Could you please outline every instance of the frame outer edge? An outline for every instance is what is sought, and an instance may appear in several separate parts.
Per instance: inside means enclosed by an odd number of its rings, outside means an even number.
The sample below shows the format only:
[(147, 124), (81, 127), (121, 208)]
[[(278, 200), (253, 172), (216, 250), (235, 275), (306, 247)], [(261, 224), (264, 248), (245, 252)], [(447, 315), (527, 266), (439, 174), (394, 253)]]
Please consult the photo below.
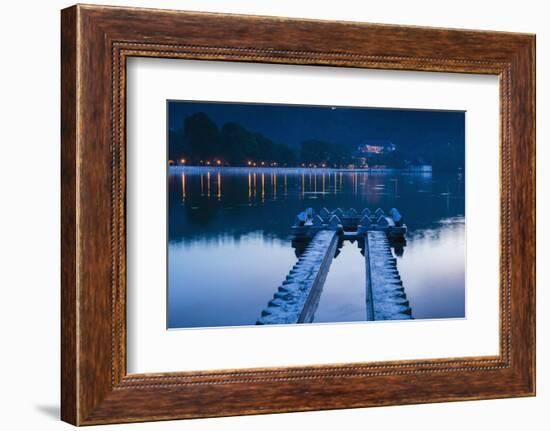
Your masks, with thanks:
[(526, 115), (527, 136), (529, 151), (528, 168), (530, 174), (526, 176), (531, 188), (529, 195), (525, 197), (531, 214), (530, 221), (530, 229), (527, 237), (532, 241), (529, 245), (530, 285), (525, 289), (528, 296), (530, 309), (528, 327), (530, 345), (528, 349), (529, 356), (528, 385), (527, 395), (536, 397), (537, 387), (537, 354), (536, 317), (537, 310), (536, 303), (537, 261), (536, 257), (537, 225), (537, 205), (536, 201), (537, 191), (537, 178), (536, 174), (537, 164), (536, 155), (537, 151), (536, 114), (536, 74), (537, 66), (536, 43), (536, 35), (532, 35), (527, 38), (527, 46), (525, 50), (525, 59), (524, 63), (527, 70), (525, 80), (527, 88), (527, 103), (530, 115)]
[(74, 425), (79, 424), (78, 392), (78, 336), (77, 315), (78, 311), (77, 286), (77, 214), (78, 197), (77, 178), (77, 139), (78, 63), (78, 6), (72, 6), (61, 11), (61, 176), (61, 334), (61, 402), (60, 415), (62, 420)]
[(536, 128), (536, 42), (536, 35), (533, 35), (530, 47), (530, 54), (532, 61), (532, 73), (533, 93), (531, 98), (532, 110), (532, 121), (533, 125), (532, 130), (533, 135), (532, 137), (533, 153), (531, 162), (532, 166), (532, 176), (534, 183), (534, 187), (531, 198), (533, 203), (532, 216), (534, 244), (533, 243), (534, 254), (532, 274), (533, 278), (533, 291), (532, 298), (533, 304), (532, 329), (533, 351), (531, 376), (533, 380), (532, 391), (531, 395), (536, 396), (537, 390), (537, 382), (536, 344), (536, 270), (537, 266), (536, 253), (536, 243), (537, 239), (536, 232), (536, 180), (536, 156), (537, 150), (536, 143), (537, 139)]
[(530, 387), (529, 396), (536, 396), (537, 389), (536, 378), (536, 371), (537, 367), (536, 356), (536, 347), (537, 343), (536, 338), (536, 268), (537, 264), (536, 257), (536, 243), (537, 239), (536, 232), (536, 181), (536, 96), (536, 35), (532, 35), (529, 39), (528, 44), (528, 59), (527, 63), (530, 67), (530, 75), (527, 80), (530, 85), (529, 103), (531, 107), (531, 121), (528, 127), (530, 131), (529, 143), (531, 148), (530, 169), (530, 173), (529, 177), (532, 181), (532, 188), (531, 193), (528, 197), (532, 206), (531, 209), (532, 237), (533, 239), (531, 261), (531, 275), (532, 279), (529, 296), (531, 300), (530, 331), (530, 338), (531, 344), (530, 355)]
[[(112, 42), (132, 31), (125, 23), (130, 18), (154, 11), (143, 9), (109, 9), (105, 20), (102, 7), (77, 5), (62, 11), (62, 65), (61, 123), (62, 211), (62, 266), (61, 307), (62, 311), (61, 414), (63, 420), (75, 425), (250, 414), (419, 403), (532, 395), (534, 391), (534, 262), (522, 260), (519, 271), (528, 275), (521, 285), (521, 293), (513, 295), (518, 303), (527, 305), (521, 324), (515, 330), (515, 350), (519, 345), (527, 351), (512, 356), (516, 367), (505, 372), (495, 372), (495, 377), (504, 377), (511, 386), (505, 393), (480, 375), (473, 390), (446, 397), (423, 398), (419, 396), (381, 402), (353, 401), (359, 393), (352, 393), (347, 381), (341, 390), (349, 401), (331, 398), (330, 387), (324, 379), (304, 380), (315, 395), (312, 400), (296, 407), (289, 404), (289, 390), (301, 391), (296, 385), (261, 382), (231, 382), (215, 389), (201, 383), (193, 383), (193, 388), (122, 388), (117, 373), (107, 376), (107, 365), (115, 368), (114, 353), (107, 353), (107, 332), (114, 328), (112, 319), (108, 324), (105, 314), (116, 297), (106, 296), (106, 256), (97, 257), (97, 246), (104, 246), (106, 240), (89, 235), (99, 228), (90, 225), (106, 212), (106, 205), (93, 209), (91, 201), (97, 184), (102, 187), (101, 193), (105, 193), (105, 185), (89, 164), (80, 164), (87, 157), (105, 169), (105, 154), (109, 146), (104, 143), (106, 132), (102, 129), (97, 131), (92, 128), (97, 116), (105, 123), (109, 110), (104, 94), (105, 89), (86, 78), (95, 72), (99, 83), (107, 80), (108, 65), (91, 61), (95, 51), (105, 59)], [(519, 128), (528, 131), (528, 136), (523, 136), (524, 154), (512, 163), (533, 169), (527, 175), (513, 184), (527, 186), (518, 202), (530, 213), (522, 232), (529, 241), (520, 249), (527, 252), (525, 258), (535, 257), (534, 243), (531, 236), (534, 232), (534, 105), (534, 38), (523, 39), (524, 35), (502, 35), (503, 46), (495, 61), (502, 60), (501, 55), (516, 60), (515, 66), (528, 75), (520, 76), (524, 84), (518, 85), (518, 76), (514, 74), (512, 88), (519, 91), (523, 104), (516, 100), (512, 102), (513, 113), (522, 107), (533, 116), (522, 120)], [(273, 388), (281, 390), (287, 403), (260, 407), (237, 397), (244, 391)], [(166, 406), (176, 407), (175, 414), (163, 415), (147, 411), (148, 397), (161, 397)], [(223, 405), (206, 411), (203, 402), (213, 395)], [(240, 29), (243, 20), (249, 21), (251, 17), (234, 16), (227, 19)], [(425, 60), (421, 55), (409, 70), (424, 70)], [(481, 38), (480, 42), (486, 42), (481, 35), (453, 31), (454, 36)], [(176, 15), (182, 14), (182, 21), (193, 21), (197, 15), (174, 11)], [(302, 20), (262, 17), (267, 21), (280, 20), (306, 25)], [(395, 69), (402, 60), (393, 60), (382, 68)], [(96, 283), (96, 274), (87, 270), (101, 268), (101, 283)], [(174, 35), (169, 30), (168, 38), (183, 39), (181, 32)], [(214, 51), (206, 60), (225, 57)], [(235, 40), (226, 49), (239, 49)], [(244, 54), (240, 60), (233, 58), (229, 61), (250, 61)], [(369, 396), (368, 388), (363, 384), (359, 389)], [(190, 40), (203, 41), (191, 32)], [(485, 62), (482, 58), (475, 65), (480, 69)], [(104, 224), (100, 222), (101, 232), (108, 235)], [(142, 27), (156, 24), (141, 20)], [(337, 61), (329, 57), (327, 64), (336, 65)], [(431, 47), (421, 44), (420, 51), (425, 51)], [(435, 67), (443, 71), (447, 68), (438, 63)], [(372, 30), (381, 31), (381, 27), (375, 25)], [(465, 73), (475, 73), (475, 69), (467, 69)], [(204, 13), (211, 22), (215, 17)], [(515, 142), (517, 129), (512, 127)], [(328, 380), (339, 376), (327, 375)], [(270, 59), (279, 59), (275, 53)], [(496, 34), (489, 34), (491, 40)]]
[(510, 353), (510, 359), (514, 376), (517, 396), (536, 396), (536, 390), (536, 263), (536, 184), (535, 169), (536, 165), (535, 106), (535, 74), (536, 68), (535, 35), (526, 35), (511, 57), (509, 74), (511, 74), (511, 98), (510, 143), (511, 162), (509, 183), (512, 190), (510, 216), (513, 237), (510, 246), (510, 277), (512, 301), (510, 311), (512, 319), (511, 342), (513, 346)]

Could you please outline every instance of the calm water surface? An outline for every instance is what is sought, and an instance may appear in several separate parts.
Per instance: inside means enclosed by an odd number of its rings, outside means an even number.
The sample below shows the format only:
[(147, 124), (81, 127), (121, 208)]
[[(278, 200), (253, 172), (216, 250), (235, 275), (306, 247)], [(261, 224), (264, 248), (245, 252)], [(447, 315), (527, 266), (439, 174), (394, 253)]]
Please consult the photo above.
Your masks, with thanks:
[[(464, 178), (457, 174), (424, 174), (348, 172), (321, 170), (171, 167), (168, 176), (169, 221), (168, 264), (168, 328), (253, 325), (296, 260), (298, 252), (291, 246), (290, 229), (296, 214), (308, 207), (316, 210), (353, 207), (359, 210), (365, 207), (372, 209), (398, 207), (408, 225), (407, 244), (402, 253), (397, 253), (399, 269), (415, 318), (455, 318), (465, 316), (465, 267)], [(365, 273), (364, 260), (356, 243), (345, 242), (331, 265), (314, 322), (348, 322), (365, 320)]]

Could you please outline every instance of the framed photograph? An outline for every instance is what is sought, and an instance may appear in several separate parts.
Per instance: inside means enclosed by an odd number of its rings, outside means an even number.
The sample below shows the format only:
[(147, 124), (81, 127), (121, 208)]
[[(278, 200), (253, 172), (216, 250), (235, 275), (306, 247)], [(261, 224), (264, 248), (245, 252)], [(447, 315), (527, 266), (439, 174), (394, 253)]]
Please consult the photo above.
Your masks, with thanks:
[(81, 5), (62, 10), (62, 155), (62, 420), (82, 425), (528, 396), (535, 393), (535, 35)]

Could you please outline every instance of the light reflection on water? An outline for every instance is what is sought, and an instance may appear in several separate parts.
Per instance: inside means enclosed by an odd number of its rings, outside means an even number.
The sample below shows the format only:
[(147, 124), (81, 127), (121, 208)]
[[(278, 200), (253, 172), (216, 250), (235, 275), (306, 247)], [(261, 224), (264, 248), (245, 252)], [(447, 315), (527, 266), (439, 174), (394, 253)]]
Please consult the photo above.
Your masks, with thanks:
[[(398, 259), (398, 266), (415, 318), (464, 317), (464, 179), (456, 174), (415, 175), (399, 173), (346, 172), (326, 170), (207, 168), (177, 167), (169, 171), (168, 326), (172, 328), (244, 325), (253, 325), (297, 258), (290, 242), (290, 227), (297, 213), (307, 207), (320, 208), (398, 208), (405, 218), (409, 229), (404, 255)], [(345, 243), (339, 256), (333, 261), (315, 318), (315, 322), (342, 322), (364, 320), (364, 261), (356, 244)]]
[(168, 275), (170, 288), (169, 295), (169, 327), (196, 327), (245, 325), (254, 324), (259, 316), (261, 304), (265, 304), (296, 260), (293, 249), (280, 239), (265, 239), (261, 232), (253, 232), (239, 238), (227, 237), (213, 238), (195, 241), (189, 244), (182, 242), (170, 245), (169, 252)]
[(433, 228), (418, 230), (409, 235), (408, 241), (403, 258), (399, 261), (398, 265), (415, 318), (465, 317), (465, 291), (459, 287), (464, 286), (465, 268), (465, 226), (463, 217), (439, 220)]

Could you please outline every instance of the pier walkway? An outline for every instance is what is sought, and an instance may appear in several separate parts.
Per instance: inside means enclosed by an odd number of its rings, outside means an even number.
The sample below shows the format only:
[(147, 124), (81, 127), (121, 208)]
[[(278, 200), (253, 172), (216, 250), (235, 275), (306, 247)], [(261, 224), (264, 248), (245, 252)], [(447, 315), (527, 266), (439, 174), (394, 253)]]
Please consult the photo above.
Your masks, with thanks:
[(396, 260), (391, 251), (390, 244), (386, 234), (381, 231), (368, 231), (365, 243), (365, 253), (367, 300), (367, 320), (400, 320), (411, 319), (411, 311), (397, 267)]
[(313, 319), (324, 283), (331, 263), (337, 248), (338, 236), (336, 231), (323, 230), (317, 232), (287, 276), (281, 285), (266, 309), (262, 311), (258, 324), (310, 323)]
[(323, 207), (317, 215), (313, 209), (309, 208), (297, 216), (292, 228), (293, 236), (293, 243), (300, 243), (303, 250), (298, 259), (257, 320), (257, 324), (309, 323), (313, 321), (329, 268), (339, 248), (345, 240), (357, 241), (365, 258), (366, 320), (397, 320), (412, 319), (412, 312), (397, 267), (397, 262), (391, 250), (392, 245), (402, 251), (405, 240), (406, 226), (400, 213), (393, 207), (387, 215), (381, 208), (373, 212), (366, 208), (359, 212), (354, 209), (344, 210), (338, 208), (332, 212)]

